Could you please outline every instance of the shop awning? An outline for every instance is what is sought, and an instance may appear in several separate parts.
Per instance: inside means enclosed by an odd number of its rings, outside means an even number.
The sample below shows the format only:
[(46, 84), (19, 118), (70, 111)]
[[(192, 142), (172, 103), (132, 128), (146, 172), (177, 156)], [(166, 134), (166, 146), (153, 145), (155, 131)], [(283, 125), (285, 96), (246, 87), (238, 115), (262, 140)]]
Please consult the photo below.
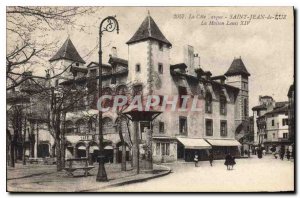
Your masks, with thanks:
[(84, 146), (80, 146), (79, 145), (78, 150), (86, 150), (86, 147)]
[(213, 146), (241, 146), (241, 145), (237, 140), (233, 139), (213, 139), (215, 140), (211, 139), (205, 139)]
[(185, 149), (209, 149), (213, 148), (203, 139), (199, 138), (189, 138), (177, 137), (178, 141), (179, 141), (184, 145)]
[(105, 147), (104, 150), (112, 150), (114, 148), (110, 145), (109, 145)]

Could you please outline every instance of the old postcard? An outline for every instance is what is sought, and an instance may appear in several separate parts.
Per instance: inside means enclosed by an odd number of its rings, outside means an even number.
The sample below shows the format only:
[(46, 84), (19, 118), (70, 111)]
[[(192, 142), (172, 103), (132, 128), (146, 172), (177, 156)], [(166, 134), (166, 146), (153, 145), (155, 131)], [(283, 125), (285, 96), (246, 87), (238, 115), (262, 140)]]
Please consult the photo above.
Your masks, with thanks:
[(295, 192), (295, 175), (295, 128), (294, 41), (294, 7), (60, 7), (8, 6), (6, 10), (7, 49), (6, 54), (6, 142), (7, 192)]

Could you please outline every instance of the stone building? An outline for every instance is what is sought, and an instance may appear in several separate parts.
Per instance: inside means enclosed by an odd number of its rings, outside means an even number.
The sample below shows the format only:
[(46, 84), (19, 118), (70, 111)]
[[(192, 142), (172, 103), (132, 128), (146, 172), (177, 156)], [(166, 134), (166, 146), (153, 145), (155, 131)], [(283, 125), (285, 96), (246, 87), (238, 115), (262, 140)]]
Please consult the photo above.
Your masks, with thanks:
[[(248, 79), (250, 75), (240, 57), (234, 59), (228, 70), (224, 75), (212, 76), (211, 72), (202, 70), (200, 63), (200, 58), (192, 46), (184, 46), (182, 63), (170, 64), (171, 43), (162, 33), (152, 17), (148, 14), (134, 35), (127, 41), (128, 51), (128, 61), (117, 56), (117, 48), (113, 47), (108, 63), (102, 65), (103, 71), (103, 95), (139, 95), (146, 96), (150, 95), (167, 96), (179, 96), (177, 110), (183, 102), (181, 96), (189, 96), (193, 98), (198, 98), (199, 111), (173, 111), (166, 110), (151, 123), (145, 122), (139, 122), (140, 138), (145, 138), (145, 128), (151, 128), (153, 132), (152, 139), (153, 161), (158, 162), (182, 160), (191, 161), (196, 153), (201, 160), (205, 160), (209, 151), (214, 152), (215, 158), (221, 158), (228, 152), (236, 156), (240, 156), (240, 140), (247, 129), (249, 94), (248, 85)], [(98, 64), (94, 62), (85, 65), (85, 61), (81, 57), (69, 37), (61, 48), (50, 60), (51, 66), (56, 74), (62, 71), (67, 70), (53, 82), (53, 86), (60, 85), (67, 86), (75, 81), (80, 86), (87, 82), (87, 87), (82, 87), (82, 91), (87, 93), (86, 97), (80, 100), (73, 110), (67, 113), (65, 121), (67, 146), (66, 157), (83, 157), (88, 156), (95, 160), (98, 153), (97, 117), (98, 113), (96, 108), (97, 98), (97, 88)], [(131, 137), (132, 133), (132, 124), (126, 120), (118, 116), (117, 112), (110, 111), (103, 113), (103, 128), (107, 161), (120, 162), (121, 157), (120, 134), (117, 130), (117, 122), (121, 120), (121, 133), (127, 144), (127, 159), (130, 158), (132, 143)], [(108, 100), (103, 105), (110, 105), (112, 101)]]
[(263, 145), (266, 149), (267, 152), (270, 152), (270, 148), (273, 146), (288, 145), (290, 144), (289, 138), (289, 134), (288, 127), (289, 129), (288, 114), (288, 101), (281, 102), (277, 102), (270, 96), (259, 96), (259, 105), (252, 108), (253, 112), (254, 123), (254, 146)]

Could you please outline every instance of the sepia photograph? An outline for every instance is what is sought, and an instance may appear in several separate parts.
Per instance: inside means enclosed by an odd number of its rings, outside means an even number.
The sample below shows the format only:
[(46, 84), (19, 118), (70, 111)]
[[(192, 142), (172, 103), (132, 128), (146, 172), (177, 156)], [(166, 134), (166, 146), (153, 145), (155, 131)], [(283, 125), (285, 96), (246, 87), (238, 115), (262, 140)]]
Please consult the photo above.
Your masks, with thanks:
[(5, 8), (6, 24), (6, 162), (6, 191), (11, 193), (18, 192), (125, 192), (248, 192), (295, 192), (295, 156), (296, 151), (295, 138), (295, 10), (292, 6), (244, 6), (134, 7), (99, 6), (9, 6)]

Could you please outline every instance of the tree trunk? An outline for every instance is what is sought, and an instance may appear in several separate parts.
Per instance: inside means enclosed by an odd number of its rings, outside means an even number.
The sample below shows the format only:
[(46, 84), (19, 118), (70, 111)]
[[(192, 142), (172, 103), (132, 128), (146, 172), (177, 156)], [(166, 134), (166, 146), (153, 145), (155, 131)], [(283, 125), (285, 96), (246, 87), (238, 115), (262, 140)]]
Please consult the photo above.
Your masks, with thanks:
[(15, 167), (15, 148), (14, 143), (15, 142), (11, 141), (10, 150), (10, 165), (11, 167)]
[(124, 140), (122, 143), (122, 158), (121, 167), (121, 171), (126, 171), (126, 145)]
[(24, 131), (23, 142), (22, 147), (23, 145), (23, 154), (22, 156), (23, 158), (22, 157), (23, 165), (26, 165), (26, 158), (25, 157), (26, 147), (25, 143), (26, 139), (26, 119), (25, 117), (24, 127)]
[(62, 164), (61, 148), (61, 144), (57, 141), (56, 142), (56, 152), (57, 150), (56, 155), (56, 157), (57, 171), (61, 171), (63, 169)]
[(60, 113), (58, 113), (56, 114), (55, 125), (55, 134), (56, 150), (55, 148), (56, 152), (56, 159), (57, 167), (57, 171), (61, 171), (63, 169), (62, 162), (62, 153), (61, 149), (62, 143), (60, 137), (61, 139), (60, 134), (61, 136), (60, 131)]

